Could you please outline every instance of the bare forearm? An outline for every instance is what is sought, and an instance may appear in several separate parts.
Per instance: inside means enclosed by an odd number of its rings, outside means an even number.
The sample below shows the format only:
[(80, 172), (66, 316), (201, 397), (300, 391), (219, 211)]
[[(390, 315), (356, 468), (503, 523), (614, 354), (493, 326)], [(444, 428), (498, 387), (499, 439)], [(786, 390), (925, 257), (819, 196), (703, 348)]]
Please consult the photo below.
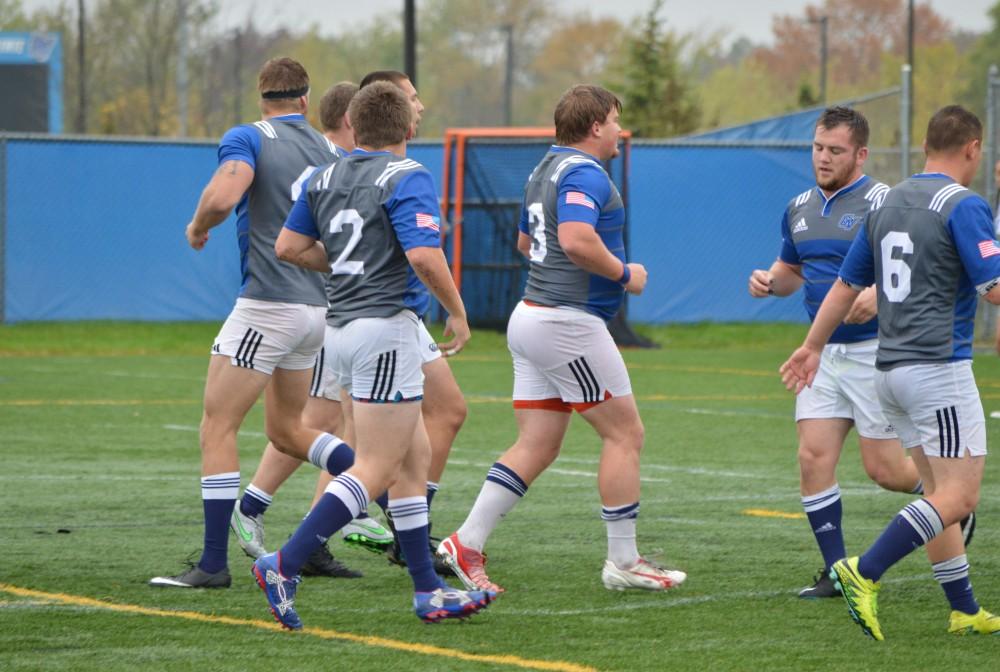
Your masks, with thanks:
[(788, 296), (794, 293), (800, 288), (804, 281), (802, 276), (800, 267), (792, 266), (777, 259), (769, 270), (772, 279), (771, 288), (771, 293), (776, 296), (783, 297)]
[(452, 278), (443, 253), (440, 249), (432, 248), (415, 248), (406, 253), (412, 267), (419, 278), (451, 316), (465, 318), (466, 314), (464, 304)]
[(569, 250), (564, 247), (564, 251), (569, 259), (578, 266), (591, 273), (617, 281), (623, 275), (623, 262), (609, 252), (599, 237), (595, 237), (576, 242)]
[(278, 254), (278, 258), (282, 260), (304, 268), (322, 273), (330, 273), (330, 266), (325, 247), (317, 240), (312, 246), (300, 251), (285, 250)]

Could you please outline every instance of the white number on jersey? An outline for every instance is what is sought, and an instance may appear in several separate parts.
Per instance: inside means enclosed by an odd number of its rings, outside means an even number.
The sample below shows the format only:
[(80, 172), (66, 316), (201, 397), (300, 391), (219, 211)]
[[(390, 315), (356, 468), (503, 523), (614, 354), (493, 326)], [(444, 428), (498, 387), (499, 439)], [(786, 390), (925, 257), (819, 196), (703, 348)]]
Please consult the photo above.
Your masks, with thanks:
[(542, 203), (537, 202), (529, 205), (528, 208), (529, 230), (532, 232), (533, 242), (530, 249), (530, 260), (533, 262), (543, 262), (547, 253), (547, 244), (545, 234), (545, 218)]
[[(914, 247), (912, 240), (907, 232), (890, 231), (881, 241), (882, 283), (882, 290), (890, 302), (898, 303), (904, 301), (909, 295), (911, 291), (911, 269), (902, 258), (902, 255), (913, 253)], [(894, 254), (898, 249), (900, 258), (894, 258)]]
[(330, 234), (342, 234), (345, 224), (351, 225), (351, 235), (345, 248), (331, 265), (331, 275), (362, 275), (364, 271), (364, 261), (348, 261), (347, 259), (361, 240), (363, 231), (364, 221), (355, 209), (346, 209), (338, 212), (332, 219), (330, 223)]
[(293, 202), (297, 201), (308, 178), (315, 169), (315, 166), (307, 166), (295, 181), (291, 184), (291, 199)]

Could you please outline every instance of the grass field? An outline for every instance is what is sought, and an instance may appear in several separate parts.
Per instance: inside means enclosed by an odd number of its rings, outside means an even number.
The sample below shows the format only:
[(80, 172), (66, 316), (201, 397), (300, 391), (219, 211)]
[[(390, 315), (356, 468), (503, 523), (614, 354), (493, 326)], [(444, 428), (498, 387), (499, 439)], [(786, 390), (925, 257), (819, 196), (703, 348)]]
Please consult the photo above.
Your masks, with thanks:
[[(640, 549), (689, 572), (687, 584), (666, 594), (611, 593), (599, 582), (605, 542), (596, 489), (597, 440), (577, 417), (561, 457), (499, 528), (489, 545), (491, 575), (509, 591), (488, 611), (464, 624), (423, 625), (411, 614), (407, 573), (377, 556), (330, 543), (338, 558), (366, 573), (363, 580), (305, 579), (297, 603), (307, 630), (294, 634), (278, 630), (235, 542), (229, 545), (234, 586), (228, 591), (178, 591), (147, 588), (148, 577), (177, 571), (202, 540), (197, 429), (207, 351), (217, 324), (98, 324), (0, 326), (0, 428), (4, 455), (0, 475), (0, 670), (503, 670), (990, 670), (1000, 662), (1000, 637), (954, 638), (945, 634), (949, 608), (920, 551), (890, 571), (880, 598), (884, 644), (865, 640), (840, 601), (804, 602), (794, 596), (822, 563), (799, 506), (792, 396), (782, 388), (775, 369), (805, 333), (801, 325), (720, 325), (648, 329), (663, 349), (625, 352), (649, 437), (644, 454)], [(501, 335), (482, 331), (452, 366), (470, 404), (469, 419), (456, 444), (433, 509), (435, 533), (448, 533), (463, 520), (492, 461), (516, 436), (510, 404), (511, 367)], [(881, 492), (864, 477), (852, 434), (839, 470), (849, 551), (863, 550), (910, 497)], [(978, 598), (987, 609), (1000, 610), (1000, 475), (990, 463), (983, 486), (980, 527), (969, 554)], [(269, 544), (280, 543), (295, 527), (311, 496), (316, 470), (305, 466), (279, 494), (267, 515)], [(257, 405), (240, 434), (243, 483), (248, 483), (264, 446), (262, 408)], [(1000, 408), (1000, 359), (983, 353), (975, 366), (987, 414)], [(987, 419), (991, 447), (1000, 447), (1000, 421)]]

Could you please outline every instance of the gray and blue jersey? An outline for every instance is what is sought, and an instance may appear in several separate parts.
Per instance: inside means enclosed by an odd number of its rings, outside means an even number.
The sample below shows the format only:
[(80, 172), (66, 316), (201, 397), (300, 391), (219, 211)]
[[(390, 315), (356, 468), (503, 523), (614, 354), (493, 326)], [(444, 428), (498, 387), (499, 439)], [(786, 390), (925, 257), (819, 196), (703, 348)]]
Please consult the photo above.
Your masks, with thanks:
[(876, 366), (882, 371), (905, 365), (971, 359), (977, 293), (987, 292), (1000, 279), (1000, 248), (994, 238), (992, 212), (984, 199), (943, 174), (918, 174), (907, 179), (889, 191), (880, 207), (869, 213), (865, 225), (854, 241), (840, 272), (841, 279), (856, 288), (878, 283), (879, 345)]
[(623, 236), (625, 220), (623, 201), (613, 182), (595, 157), (573, 148), (553, 146), (532, 173), (526, 186), (519, 228), (521, 232), (531, 237), (529, 273), (524, 299), (545, 306), (566, 306), (580, 309), (610, 321), (623, 301), (624, 289), (618, 282), (589, 272), (573, 263), (561, 248), (558, 239), (558, 225), (572, 220), (592, 225), (608, 250), (624, 263), (625, 253)]
[(322, 306), (326, 305), (322, 275), (276, 259), (274, 250), (275, 240), (306, 178), (316, 166), (327, 164), (337, 157), (337, 149), (327, 138), (311, 127), (303, 115), (291, 114), (234, 127), (223, 136), (218, 151), (219, 165), (231, 159), (248, 163), (255, 171), (253, 182), (236, 207), (237, 231), (242, 278), (239, 296), (252, 299)]
[(289, 213), (285, 228), (322, 241), (329, 257), (331, 271), (325, 284), (329, 302), (328, 323), (336, 328), (361, 317), (389, 317), (407, 308), (421, 316), (428, 308), (429, 294), (408, 263), (405, 252), (416, 247), (440, 247), (440, 216), (438, 200), (430, 173), (418, 162), (385, 152), (369, 152), (359, 149), (333, 164), (317, 169)]
[[(799, 195), (788, 204), (782, 220), (782, 246), (779, 259), (788, 264), (802, 267), (804, 303), (811, 322), (814, 318), (831, 286), (837, 279), (843, 261), (867, 213), (889, 190), (888, 186), (864, 175), (828, 197), (817, 186)], [(852, 343), (876, 338), (878, 331), (877, 317), (862, 324), (841, 324), (831, 336), (830, 343)]]

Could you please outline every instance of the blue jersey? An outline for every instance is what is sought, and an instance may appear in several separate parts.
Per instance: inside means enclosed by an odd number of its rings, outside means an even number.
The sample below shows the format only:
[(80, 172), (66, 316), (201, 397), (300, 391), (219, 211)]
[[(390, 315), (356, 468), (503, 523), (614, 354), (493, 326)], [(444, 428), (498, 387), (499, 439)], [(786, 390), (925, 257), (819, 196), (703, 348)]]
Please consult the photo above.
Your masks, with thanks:
[[(782, 221), (782, 246), (779, 259), (787, 264), (801, 266), (804, 281), (803, 290), (805, 307), (811, 321), (815, 319), (816, 313), (838, 274), (850, 246), (861, 227), (864, 216), (889, 190), (888, 186), (863, 175), (858, 179), (828, 197), (817, 187), (804, 192), (792, 200), (786, 208)], [(876, 338), (878, 330), (877, 317), (863, 324), (839, 326), (829, 340), (833, 343), (852, 343)]]
[(428, 309), (429, 292), (417, 279), (405, 256), (406, 251), (416, 247), (440, 247), (440, 218), (438, 200), (430, 173), (420, 163), (385, 152), (368, 152), (358, 149), (334, 164), (319, 168), (308, 180), (308, 185), (293, 207), (284, 226), (290, 230), (323, 241), (331, 263), (331, 272), (327, 281), (328, 322), (336, 327), (361, 317), (388, 317), (405, 308), (421, 315)]
[(869, 214), (863, 229), (857, 236), (841, 269), (840, 278), (856, 288), (876, 283), (878, 287), (878, 311), (880, 316), (879, 347), (876, 366), (883, 370), (905, 365), (971, 359), (974, 322), (978, 293), (986, 293), (1000, 279), (1000, 248), (995, 241), (990, 208), (984, 199), (943, 174), (918, 174), (904, 181), (889, 191), (881, 206)]
[(553, 146), (532, 173), (526, 186), (519, 228), (521, 232), (531, 237), (530, 262), (525, 299), (546, 306), (566, 306), (581, 309), (609, 321), (618, 310), (624, 297), (624, 288), (616, 281), (589, 272), (573, 263), (561, 248), (558, 239), (558, 225), (564, 222), (581, 222), (591, 225), (611, 254), (625, 263), (624, 233), (625, 213), (622, 198), (611, 179), (595, 158), (577, 149)]
[(337, 156), (334, 145), (327, 138), (310, 127), (303, 115), (291, 114), (234, 127), (223, 136), (218, 149), (219, 164), (233, 160), (245, 162), (254, 170), (254, 180), (236, 207), (238, 240), (242, 278), (240, 296), (254, 299), (325, 306), (322, 277), (318, 274), (278, 260), (274, 252), (275, 241), (285, 219), (307, 176), (315, 166), (328, 163)]

